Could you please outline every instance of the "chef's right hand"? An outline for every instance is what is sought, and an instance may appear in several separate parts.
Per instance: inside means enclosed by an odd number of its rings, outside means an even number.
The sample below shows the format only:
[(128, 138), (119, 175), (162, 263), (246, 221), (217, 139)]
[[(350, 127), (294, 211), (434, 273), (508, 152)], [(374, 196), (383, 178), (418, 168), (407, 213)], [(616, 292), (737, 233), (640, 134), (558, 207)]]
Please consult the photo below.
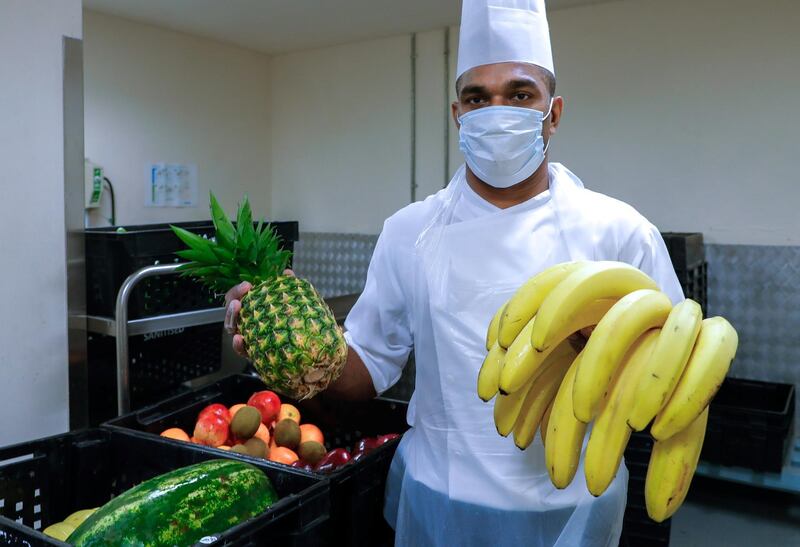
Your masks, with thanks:
[(246, 281), (235, 286), (228, 291), (225, 296), (226, 313), (224, 321), (224, 328), (228, 333), (233, 335), (232, 345), (235, 352), (243, 357), (247, 357), (244, 343), (244, 339), (237, 331), (238, 316), (241, 309), (241, 300), (244, 296), (252, 287), (250, 283)]

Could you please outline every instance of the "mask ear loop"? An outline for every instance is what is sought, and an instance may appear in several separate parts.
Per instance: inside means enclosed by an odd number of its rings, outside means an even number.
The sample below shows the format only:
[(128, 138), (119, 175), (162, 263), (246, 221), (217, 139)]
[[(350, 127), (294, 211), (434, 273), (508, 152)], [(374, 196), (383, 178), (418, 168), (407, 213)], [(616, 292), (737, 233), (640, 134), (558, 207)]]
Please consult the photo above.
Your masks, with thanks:
[[(554, 99), (555, 98), (551, 97), (550, 107), (549, 107), (548, 111), (543, 117), (543, 122), (545, 119), (549, 119), (552, 113), (552, 108), (554, 100)], [(543, 154), (546, 154), (548, 150), (550, 142), (550, 138), (548, 138), (548, 140), (543, 150)]]

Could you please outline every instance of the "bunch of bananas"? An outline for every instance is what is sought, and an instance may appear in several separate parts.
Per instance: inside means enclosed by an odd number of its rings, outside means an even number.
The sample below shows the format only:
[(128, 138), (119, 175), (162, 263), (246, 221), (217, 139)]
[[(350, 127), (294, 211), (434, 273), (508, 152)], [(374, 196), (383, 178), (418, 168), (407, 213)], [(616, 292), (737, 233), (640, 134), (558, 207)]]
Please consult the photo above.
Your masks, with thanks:
[[(545, 446), (546, 463), (551, 481), (558, 488), (567, 488), (576, 473), (588, 424), (594, 421), (586, 450), (584, 467), (588, 489), (595, 497), (603, 494), (615, 477), (631, 432), (644, 430), (652, 421), (650, 432), (655, 441), (649, 464), (645, 489), (647, 512), (658, 523), (670, 517), (682, 504), (696, 468), (705, 435), (709, 404), (719, 388), (737, 351), (738, 337), (733, 327), (722, 317), (703, 319), (700, 306), (690, 298), (674, 306), (652, 279), (638, 269), (622, 262), (584, 262), (560, 263), (532, 277), (496, 313), (488, 328), (486, 343), (488, 353), (478, 376), (478, 396), (487, 402), (494, 398), (494, 419), (499, 435), (513, 434), (515, 444), (523, 450), (531, 444), (538, 428)], [(593, 327), (587, 342), (575, 333)]]

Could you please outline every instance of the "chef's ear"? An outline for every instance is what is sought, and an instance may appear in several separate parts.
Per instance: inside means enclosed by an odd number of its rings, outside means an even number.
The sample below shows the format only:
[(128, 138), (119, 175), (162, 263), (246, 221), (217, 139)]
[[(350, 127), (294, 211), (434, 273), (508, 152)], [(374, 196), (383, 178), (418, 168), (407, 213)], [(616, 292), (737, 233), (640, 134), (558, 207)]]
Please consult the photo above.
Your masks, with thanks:
[(457, 130), (461, 129), (460, 128), (459, 113), (459, 105), (458, 101), (454, 101), (451, 105), (451, 113)]
[(556, 96), (553, 100), (551, 112), (549, 118), (549, 122), (547, 125), (548, 136), (552, 136), (556, 133), (560, 123), (563, 111), (564, 101), (562, 96)]

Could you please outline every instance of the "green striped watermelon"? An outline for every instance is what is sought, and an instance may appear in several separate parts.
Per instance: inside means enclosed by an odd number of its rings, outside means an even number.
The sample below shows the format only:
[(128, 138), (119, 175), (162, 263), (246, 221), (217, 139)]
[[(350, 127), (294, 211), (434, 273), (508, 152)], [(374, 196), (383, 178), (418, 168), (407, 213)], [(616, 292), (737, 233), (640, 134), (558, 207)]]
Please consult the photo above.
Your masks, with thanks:
[(268, 478), (262, 471), (249, 464), (232, 460), (212, 460), (175, 470), (143, 482), (114, 498), (95, 512), (70, 535), (67, 542), (79, 547), (106, 545), (123, 546), (177, 546), (192, 545), (205, 536), (215, 535), (262, 512), (277, 500), (278, 496)]

